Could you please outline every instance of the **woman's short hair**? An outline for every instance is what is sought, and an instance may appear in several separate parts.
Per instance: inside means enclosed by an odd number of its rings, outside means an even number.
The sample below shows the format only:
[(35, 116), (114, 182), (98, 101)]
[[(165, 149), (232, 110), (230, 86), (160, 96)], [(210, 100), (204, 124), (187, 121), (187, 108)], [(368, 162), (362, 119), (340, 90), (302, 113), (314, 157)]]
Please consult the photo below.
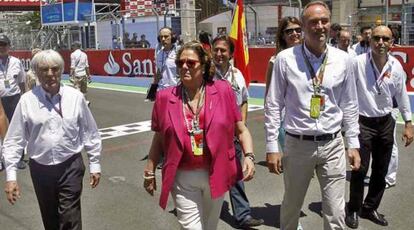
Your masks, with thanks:
[(286, 41), (284, 39), (284, 32), (287, 27), (288, 27), (289, 23), (294, 24), (301, 26), (301, 23), (299, 19), (295, 17), (288, 16), (283, 18), (280, 20), (279, 25), (276, 36), (276, 46), (277, 52), (279, 52), (287, 48), (288, 48), (287, 45)]
[(40, 63), (46, 63), (49, 65), (57, 64), (59, 67), (61, 72), (63, 72), (64, 68), (64, 61), (61, 55), (57, 52), (53, 50), (49, 49), (50, 50), (44, 50), (37, 53), (33, 58), (31, 62), (31, 67), (37, 75), (39, 71), (39, 67)]
[(223, 41), (226, 42), (229, 47), (230, 53), (230, 55), (233, 55), (234, 53), (235, 47), (233, 42), (231, 38), (227, 35), (218, 35), (218, 36), (214, 38), (213, 42), (212, 43), (214, 48), (214, 44), (219, 41)]
[(203, 76), (204, 80), (208, 81), (212, 80), (213, 77), (215, 73), (215, 69), (214, 65), (210, 64), (212, 63), (210, 55), (207, 52), (199, 41), (190, 41), (181, 46), (177, 54), (176, 60), (176, 64), (178, 68), (178, 63), (180, 59), (181, 55), (184, 50), (193, 50), (198, 56), (201, 66), (202, 64), (203, 70)]

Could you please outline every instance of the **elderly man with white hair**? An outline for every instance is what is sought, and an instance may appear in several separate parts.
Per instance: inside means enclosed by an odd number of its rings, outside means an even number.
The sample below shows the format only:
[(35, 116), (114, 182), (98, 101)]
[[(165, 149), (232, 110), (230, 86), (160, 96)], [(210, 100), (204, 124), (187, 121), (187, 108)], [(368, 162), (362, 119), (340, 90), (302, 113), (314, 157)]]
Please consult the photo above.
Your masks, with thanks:
[(90, 184), (92, 188), (96, 188), (101, 178), (100, 155), (102, 144), (96, 123), (87, 105), (82, 93), (71, 87), (60, 84), (61, 76), (64, 66), (64, 62), (60, 54), (52, 50), (40, 51), (34, 56), (31, 65), (41, 84), (22, 96), (17, 106), (4, 141), (3, 155), (5, 160), (7, 180), (5, 188), (9, 202), (13, 205), (20, 196), (20, 189), (17, 182), (17, 172), (16, 165), (23, 151), (27, 147), (31, 177), (40, 208), (44, 226), (46, 230), (67, 229), (82, 229), (81, 216), (81, 205), (80, 198), (82, 190), (82, 184), (85, 168), (81, 154), (84, 148), (88, 154), (90, 174)]

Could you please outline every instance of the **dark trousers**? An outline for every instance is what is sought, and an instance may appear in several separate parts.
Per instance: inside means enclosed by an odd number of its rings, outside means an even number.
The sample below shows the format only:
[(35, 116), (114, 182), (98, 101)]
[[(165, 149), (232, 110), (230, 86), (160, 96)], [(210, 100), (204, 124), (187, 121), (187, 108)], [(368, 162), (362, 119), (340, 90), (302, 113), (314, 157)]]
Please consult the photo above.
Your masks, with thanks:
[(83, 177), (85, 172), (85, 168), (81, 154), (76, 154), (61, 164), (48, 166), (39, 164), (34, 160), (30, 159), (29, 163), (31, 176), (35, 191), (38, 201), (45, 230), (82, 230), (81, 215), (81, 197)]
[(10, 122), (14, 113), (16, 107), (20, 99), (21, 94), (16, 94), (16, 95), (4, 97), (1, 98), (1, 100), (4, 110), (9, 121)]
[[(350, 192), (350, 199), (348, 205), (348, 210), (352, 212), (358, 212), (361, 208), (367, 211), (375, 210), (379, 207), (385, 188), (385, 177), (387, 173), (389, 163), (391, 156), (393, 144), (393, 133), (395, 125), (395, 121), (389, 113), (387, 116), (370, 118), (362, 116), (359, 117), (360, 133), (359, 137), (360, 145), (361, 167), (359, 171), (352, 171), (351, 175)], [(371, 174), (368, 192), (363, 204), (364, 188), (364, 179), (367, 173), (371, 156), (372, 157)]]
[[(233, 216), (235, 217), (237, 223), (241, 224), (249, 218), (251, 217), (251, 211), (249, 203), (244, 187), (244, 183), (241, 179), (232, 187), (229, 193), (233, 212)], [(242, 158), (242, 149), (240, 143), (237, 141), (234, 142), (235, 146), (236, 156), (237, 158), (240, 162), (241, 164)]]

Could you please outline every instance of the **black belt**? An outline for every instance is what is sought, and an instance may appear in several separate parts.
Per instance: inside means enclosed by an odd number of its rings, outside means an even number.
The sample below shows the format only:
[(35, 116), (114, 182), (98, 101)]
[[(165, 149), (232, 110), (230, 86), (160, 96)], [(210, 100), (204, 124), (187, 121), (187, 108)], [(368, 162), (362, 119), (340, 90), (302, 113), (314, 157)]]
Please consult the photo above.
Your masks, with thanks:
[(316, 141), (314, 142), (321, 141), (329, 141), (334, 139), (340, 134), (340, 130), (339, 130), (336, 132), (331, 134), (313, 135), (300, 135), (294, 134), (287, 132), (285, 133), (288, 135), (292, 137), (299, 138), (297, 139), (303, 140)]

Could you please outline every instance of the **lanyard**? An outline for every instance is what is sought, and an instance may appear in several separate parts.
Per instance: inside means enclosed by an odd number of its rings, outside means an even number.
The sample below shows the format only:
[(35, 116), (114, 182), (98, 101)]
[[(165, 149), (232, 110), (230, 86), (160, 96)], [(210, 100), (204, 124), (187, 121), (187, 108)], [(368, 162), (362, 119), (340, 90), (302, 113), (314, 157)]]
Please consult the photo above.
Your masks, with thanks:
[(318, 76), (317, 77), (314, 69), (305, 53), (304, 44), (302, 46), (302, 53), (304, 57), (305, 62), (309, 71), (311, 75), (312, 82), (314, 90), (314, 94), (319, 94), (321, 91), (321, 86), (323, 81), (325, 68), (327, 63), (328, 55), (328, 50), (326, 53), (321, 66), (320, 69)]
[(374, 64), (372, 55), (369, 53), (368, 55), (370, 62), (372, 70), (375, 80), (375, 86), (378, 92), (378, 95), (381, 95), (380, 83), (379, 85), (378, 80), (383, 80), (384, 76), (385, 73), (379, 76), (378, 78), (377, 73), (377, 72), (375, 68), (375, 65)]
[[(200, 130), (199, 123), (199, 114), (201, 110), (202, 105), (204, 102), (205, 90), (205, 86), (203, 82), (202, 88), (200, 90), (200, 97), (198, 101), (196, 111), (194, 112), (191, 107), (189, 103), (190, 99), (188, 93), (185, 88), (186, 87), (182, 86), (183, 110), (183, 114), (186, 126), (187, 129), (189, 134), (191, 135), (195, 132), (194, 131)], [(190, 128), (188, 121), (185, 114), (185, 107), (186, 103), (191, 112), (194, 116), (193, 121), (193, 125), (191, 129)], [(184, 99), (185, 97), (185, 101)]]
[(47, 95), (45, 95), (46, 99), (53, 108), (60, 116), (62, 119), (63, 117), (61, 102), (61, 98), (59, 95), (59, 108), (56, 108), (52, 101), (51, 100)]
[(7, 76), (9, 64), (10, 57), (8, 55), (5, 65), (3, 65), (4, 69), (3, 67), (2, 71), (4, 77), (4, 80), (7, 80)]

